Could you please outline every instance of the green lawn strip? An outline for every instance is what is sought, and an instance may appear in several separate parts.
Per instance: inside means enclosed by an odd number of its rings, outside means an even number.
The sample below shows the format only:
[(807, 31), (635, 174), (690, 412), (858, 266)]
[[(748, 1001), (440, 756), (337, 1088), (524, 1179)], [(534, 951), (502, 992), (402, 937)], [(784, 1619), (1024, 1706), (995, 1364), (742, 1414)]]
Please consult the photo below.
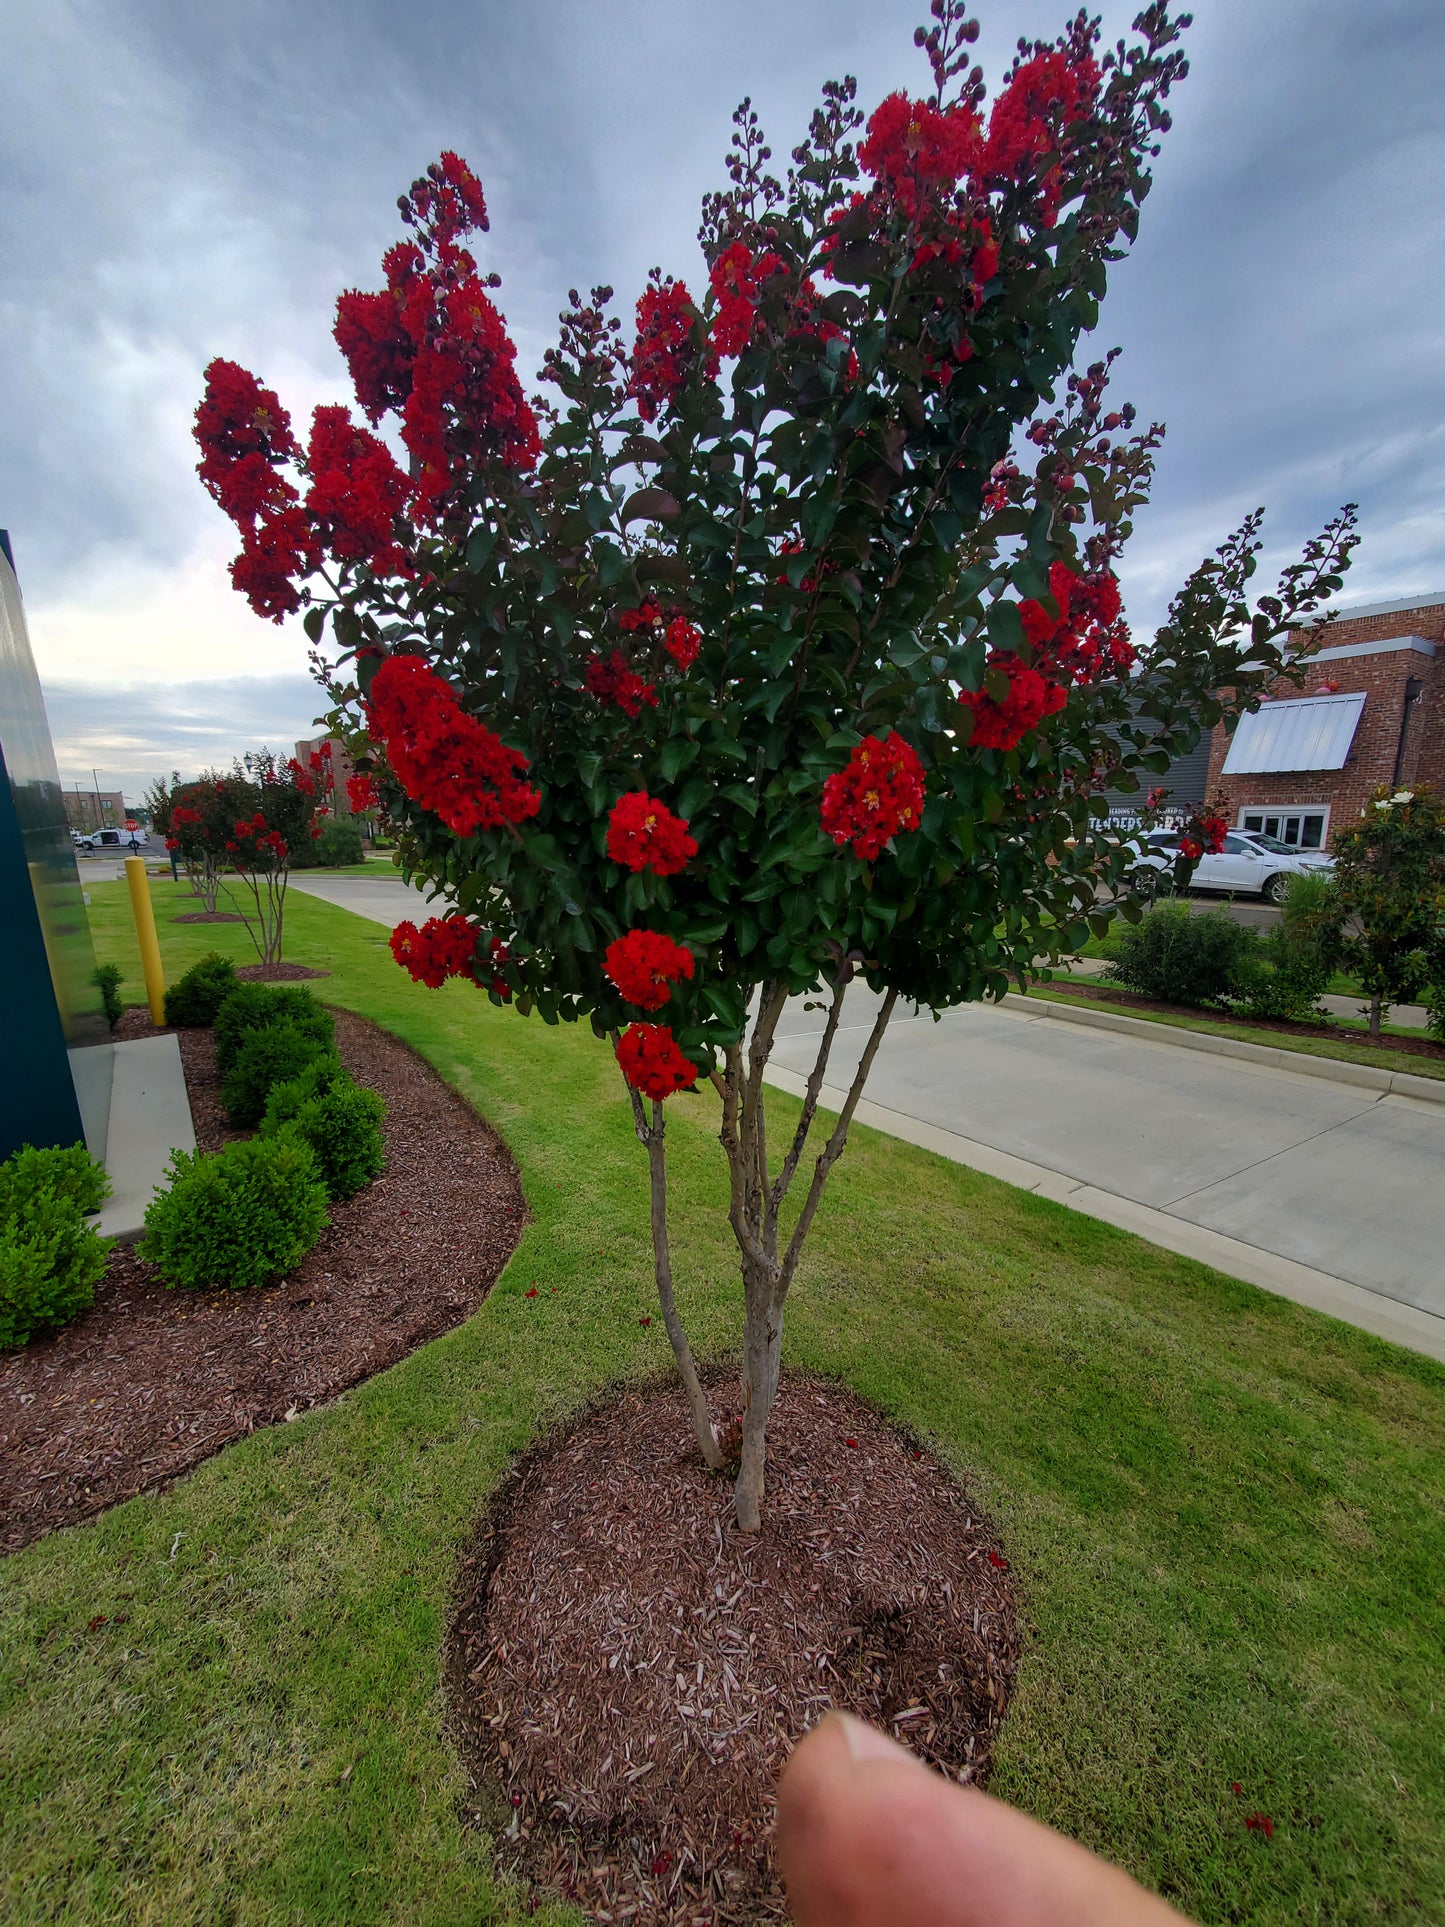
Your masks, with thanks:
[[(856, 1126), (790, 1303), (789, 1360), (842, 1378), (929, 1440), (994, 1514), (1024, 1603), (1031, 1641), (999, 1752), (994, 1788), (1122, 1862), (1204, 1921), (1416, 1920), (1445, 1914), (1441, 1653), (1445, 1646), (1445, 1369), (1048, 1202)], [(509, 1139), (534, 1214), (515, 1261), (472, 1320), (329, 1407), (230, 1447), (164, 1495), (140, 1499), (0, 1564), (0, 1890), (15, 1921), (449, 1922), (523, 1918), (514, 1894), (493, 1882), (485, 1839), (458, 1824), (466, 1783), (444, 1740), (438, 1651), (457, 1559), (487, 1494), (524, 1443), (611, 1383), (666, 1371), (670, 1356), (650, 1296), (643, 1166), (608, 1053), (588, 1033), (524, 1022), (460, 985), (429, 993), (395, 969), (381, 928), (298, 896), (287, 952), (334, 972), (319, 994), (371, 1016), (420, 1049)], [(680, 1299), (702, 1354), (718, 1357), (739, 1338), (740, 1292), (722, 1213), (724, 1174), (711, 1092), (669, 1105)], [(176, 926), (160, 920), (171, 971), (211, 947), (245, 956), (240, 926)], [(92, 891), (98, 951), (124, 962), (118, 885)], [(1243, 1829), (1255, 1809), (1274, 1819), (1272, 1842)], [(780, 1131), (796, 1108), (774, 1092)]]
[[(1204, 1012), (1180, 1014), (1147, 1010), (1130, 1004), (1074, 994), (1066, 985), (1032, 983), (1026, 996), (1138, 1019), (1142, 1021), (1293, 1051), (1300, 1054), (1374, 1066), (1384, 1069), (1445, 1080), (1445, 1064), (1421, 1055), (1383, 1049), (1326, 1036), (1317, 1037), (1232, 1023)], [(1423, 1034), (1417, 1029), (1385, 1025), (1386, 1034), (1418, 1039)], [(1353, 1020), (1331, 1020), (1355, 1028)]]

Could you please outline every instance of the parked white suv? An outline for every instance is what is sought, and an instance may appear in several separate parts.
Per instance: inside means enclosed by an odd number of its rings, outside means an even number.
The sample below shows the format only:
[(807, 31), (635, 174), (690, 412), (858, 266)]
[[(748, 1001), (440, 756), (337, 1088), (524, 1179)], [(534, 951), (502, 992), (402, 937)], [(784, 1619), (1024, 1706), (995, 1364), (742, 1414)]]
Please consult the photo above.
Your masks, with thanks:
[[(1261, 833), (1228, 832), (1221, 851), (1200, 857), (1190, 885), (1194, 889), (1256, 895), (1272, 905), (1282, 902), (1290, 875), (1333, 870), (1333, 859), (1319, 852), (1301, 852)], [(1178, 831), (1154, 831), (1140, 840), (1138, 861), (1126, 879), (1135, 895), (1154, 895), (1161, 880), (1172, 872), (1179, 845)]]

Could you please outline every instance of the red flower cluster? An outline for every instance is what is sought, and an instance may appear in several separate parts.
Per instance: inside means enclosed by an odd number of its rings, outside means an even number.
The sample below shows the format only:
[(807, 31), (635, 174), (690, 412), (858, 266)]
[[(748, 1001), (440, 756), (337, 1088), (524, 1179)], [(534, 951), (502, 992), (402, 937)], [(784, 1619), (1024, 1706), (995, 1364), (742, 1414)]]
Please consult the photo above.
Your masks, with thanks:
[(630, 668), (621, 652), (615, 649), (607, 659), (597, 655), (591, 657), (586, 667), (584, 680), (587, 690), (605, 705), (612, 704), (619, 708), (630, 718), (636, 719), (644, 705), (656, 707), (658, 699), (654, 685), (647, 683)]
[(519, 780), (529, 761), (508, 747), (491, 730), (461, 709), (449, 685), (418, 657), (393, 655), (381, 664), (371, 682), (367, 700), (371, 731), (384, 745), (393, 772), (410, 799), (438, 815), (449, 828), (463, 836), (530, 818), (540, 807), (539, 791)]
[(826, 779), (821, 806), (822, 826), (837, 845), (851, 844), (854, 855), (868, 862), (875, 859), (898, 832), (918, 829), (924, 804), (924, 773), (916, 751), (894, 730), (885, 743), (870, 734), (855, 748), (845, 768)]
[(1274, 1825), (1271, 1817), (1261, 1812), (1250, 1813), (1245, 1818), (1244, 1825), (1247, 1830), (1259, 1832), (1267, 1839), (1273, 1839)]
[(634, 872), (650, 871), (663, 877), (680, 872), (699, 849), (689, 832), (687, 822), (669, 812), (663, 804), (640, 791), (628, 791), (618, 798), (609, 815), (606, 850), (609, 859)]
[(711, 286), (718, 299), (718, 308), (711, 327), (711, 344), (718, 357), (730, 357), (742, 354), (752, 340), (762, 282), (774, 274), (785, 271), (785, 264), (777, 254), (768, 252), (755, 259), (743, 241), (735, 241), (714, 261), (710, 276)]
[(691, 667), (700, 650), (702, 638), (700, 629), (688, 621), (684, 613), (675, 607), (664, 610), (654, 595), (649, 594), (638, 608), (619, 612), (617, 619), (619, 629), (628, 633), (645, 632), (654, 642), (660, 635), (664, 648), (684, 672)]
[(463, 915), (453, 914), (443, 918), (429, 918), (420, 929), (408, 919), (393, 929), (389, 944), (393, 957), (418, 982), (437, 989), (451, 976), (473, 976), (481, 930)]
[(226, 839), (225, 849), (236, 856), (238, 869), (253, 868), (282, 868), (289, 858), (288, 846), (278, 831), (268, 828), (265, 816), (259, 811), (249, 820), (235, 821), (232, 839)]
[(320, 543), (307, 517), (297, 505), (297, 491), (275, 464), (300, 457), (288, 416), (274, 392), (261, 386), (255, 377), (235, 363), (217, 357), (206, 369), (206, 389), (195, 417), (194, 434), (202, 456), (197, 470), (209, 492), (242, 532), (242, 552), (231, 564), (232, 581), (258, 614), (277, 621), (302, 606), (295, 578), (311, 573), (321, 561)]
[(394, 540), (394, 523), (405, 509), (411, 493), (410, 484), (383, 443), (353, 423), (348, 410), (342, 407), (318, 407), (314, 412), (308, 455), (311, 484), (304, 505), (337, 559), (368, 562), (379, 576), (408, 573), (406, 555)]
[(858, 148), (858, 161), (864, 170), (885, 185), (897, 206), (910, 221), (917, 218), (921, 206), (941, 188), (951, 189), (976, 162), (980, 152), (980, 125), (976, 116), (961, 105), (942, 109), (926, 101), (911, 102), (903, 92), (887, 96), (870, 116), (865, 138)]
[(358, 400), (374, 424), (387, 410), (401, 413), (402, 439), (415, 463), (415, 512), (426, 521), (448, 511), (469, 465), (478, 461), (529, 470), (541, 452), (537, 423), (515, 373), (515, 347), (471, 255), (457, 244), (460, 236), (488, 225), (480, 182), (457, 156), (446, 152), (412, 188), (404, 213), (419, 238), (395, 245), (383, 259), (388, 288), (378, 295), (349, 289), (338, 299), (335, 337), (350, 368)]
[(626, 1001), (646, 1011), (658, 1010), (669, 998), (671, 984), (684, 979), (692, 980), (695, 962), (690, 951), (663, 934), (647, 930), (635, 930), (608, 945), (605, 955), (605, 971)]
[(375, 808), (380, 800), (376, 785), (371, 775), (354, 773), (346, 777), (346, 790), (349, 807), (354, 813), (363, 814)]
[(1044, 672), (1080, 684), (1127, 672), (1136, 658), (1127, 627), (1120, 619), (1121, 604), (1117, 580), (1107, 572), (1085, 579), (1057, 560), (1049, 570), (1050, 593), (1059, 606), (1059, 616), (1051, 616), (1040, 602), (1030, 599), (1020, 605), (1021, 624), (1034, 652), (1034, 661)]
[(287, 768), (291, 771), (297, 790), (303, 795), (313, 795), (316, 789), (316, 781), (295, 757), (287, 758)]
[(1009, 681), (1009, 693), (1001, 703), (985, 690), (960, 693), (959, 702), (972, 713), (974, 720), (970, 743), (977, 748), (1011, 749), (1046, 717), (1062, 708), (1067, 700), (1064, 688), (1050, 682), (1012, 653), (994, 652), (989, 658), (989, 668), (1003, 671)]
[[(1020, 64), (994, 103), (977, 172), (982, 181), (1011, 183), (1021, 178), (1035, 160), (1064, 146), (1064, 130), (1096, 101), (1100, 77), (1098, 66), (1086, 56), (1075, 65), (1061, 49), (1046, 49)], [(1045, 221), (1052, 221), (1057, 206), (1059, 171), (1055, 166), (1041, 184)]]
[[(787, 331), (787, 338), (792, 341), (802, 337), (813, 338), (825, 345), (835, 339), (846, 339), (846, 330), (819, 312), (822, 298), (811, 278), (801, 281), (792, 310), (792, 315)], [(850, 348), (844, 370), (845, 379), (850, 383), (857, 378), (859, 367), (857, 356)]]
[(647, 1097), (661, 1101), (678, 1091), (695, 1087), (698, 1069), (680, 1050), (669, 1026), (639, 1022), (631, 1024), (618, 1041), (616, 1053), (627, 1082)]
[(711, 349), (699, 350), (692, 334), (697, 311), (685, 283), (679, 280), (666, 280), (647, 286), (636, 307), (637, 327), (628, 392), (636, 400), (641, 418), (651, 422), (683, 385), (700, 360), (709, 379), (717, 373), (718, 357)]

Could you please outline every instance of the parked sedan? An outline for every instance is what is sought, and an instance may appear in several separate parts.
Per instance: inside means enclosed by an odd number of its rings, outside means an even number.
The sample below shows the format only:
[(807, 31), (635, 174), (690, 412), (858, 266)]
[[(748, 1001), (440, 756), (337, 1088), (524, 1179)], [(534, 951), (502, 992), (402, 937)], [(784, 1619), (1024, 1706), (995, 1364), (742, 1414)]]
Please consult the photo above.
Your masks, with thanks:
[[(1258, 896), (1275, 905), (1283, 901), (1290, 874), (1314, 873), (1333, 867), (1332, 860), (1317, 853), (1303, 853), (1259, 835), (1229, 832), (1219, 853), (1207, 853), (1199, 859), (1190, 888)], [(1165, 888), (1180, 850), (1177, 833), (1155, 833), (1142, 840), (1138, 862), (1128, 875), (1129, 887), (1138, 895), (1156, 895), (1163, 881)]]

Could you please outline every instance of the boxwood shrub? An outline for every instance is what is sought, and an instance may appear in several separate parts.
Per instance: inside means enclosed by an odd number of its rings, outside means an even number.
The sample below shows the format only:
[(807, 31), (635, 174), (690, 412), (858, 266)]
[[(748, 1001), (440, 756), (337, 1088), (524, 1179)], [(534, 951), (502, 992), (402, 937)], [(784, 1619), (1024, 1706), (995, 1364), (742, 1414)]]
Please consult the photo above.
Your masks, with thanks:
[(262, 1120), (271, 1091), (276, 1085), (294, 1078), (318, 1057), (331, 1055), (329, 1040), (286, 1020), (243, 1035), (232, 1057), (230, 1067), (222, 1081), (222, 1100), (232, 1124), (241, 1129), (252, 1129)]
[(24, 1147), (0, 1165), (0, 1349), (17, 1347), (38, 1333), (58, 1327), (89, 1307), (111, 1243), (85, 1223), (85, 1213), (97, 1210), (110, 1188), (104, 1171), (79, 1145), (53, 1149)]
[(384, 1167), (385, 1157), (381, 1128), (386, 1105), (376, 1092), (358, 1085), (344, 1073), (294, 1106), (291, 1095), (306, 1084), (309, 1073), (272, 1092), (283, 1099), (274, 1109), (269, 1105), (262, 1126), (263, 1135), (292, 1131), (311, 1147), (332, 1201), (348, 1198), (374, 1179)]
[(238, 986), (234, 961), (217, 952), (211, 952), (191, 966), (176, 983), (165, 991), (164, 1010), (166, 1024), (176, 1026), (208, 1026), (214, 1023), (220, 1006)]
[(244, 1139), (215, 1154), (175, 1152), (168, 1168), (169, 1188), (157, 1194), (147, 1210), (141, 1255), (156, 1265), (167, 1285), (196, 1289), (218, 1286), (240, 1289), (257, 1287), (291, 1270), (315, 1244), (329, 1222), (327, 1193), (308, 1144), (285, 1131), (272, 1138)]
[(217, 1071), (224, 1080), (233, 1066), (243, 1039), (251, 1032), (284, 1023), (315, 1036), (328, 1048), (334, 1040), (334, 1021), (306, 988), (245, 983), (238, 985), (221, 1004), (214, 1017)]

